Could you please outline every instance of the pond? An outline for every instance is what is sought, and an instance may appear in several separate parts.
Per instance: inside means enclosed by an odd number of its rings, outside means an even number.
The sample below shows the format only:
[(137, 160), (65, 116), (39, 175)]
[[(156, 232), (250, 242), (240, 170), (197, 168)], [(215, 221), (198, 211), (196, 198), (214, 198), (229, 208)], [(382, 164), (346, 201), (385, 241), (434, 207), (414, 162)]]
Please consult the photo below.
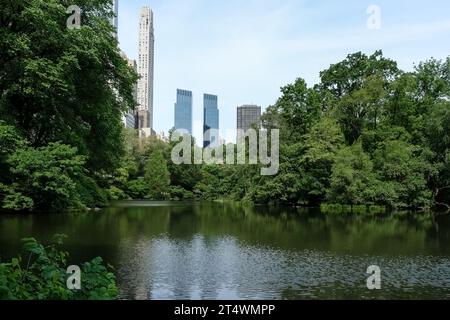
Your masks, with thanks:
[[(68, 234), (67, 249), (71, 254), (71, 265), (99, 256), (115, 267), (121, 299), (366, 299), (450, 299), (450, 216), (434, 217), (428, 214), (376, 216), (324, 213), (317, 210), (265, 207), (247, 207), (230, 203), (194, 203), (133, 201), (118, 203), (104, 211), (78, 214), (0, 215), (0, 256), (3, 262), (20, 251), (20, 238), (32, 236), (43, 242), (48, 242), (54, 233)], [(367, 290), (367, 268), (373, 265), (380, 266), (382, 273), (382, 290)]]

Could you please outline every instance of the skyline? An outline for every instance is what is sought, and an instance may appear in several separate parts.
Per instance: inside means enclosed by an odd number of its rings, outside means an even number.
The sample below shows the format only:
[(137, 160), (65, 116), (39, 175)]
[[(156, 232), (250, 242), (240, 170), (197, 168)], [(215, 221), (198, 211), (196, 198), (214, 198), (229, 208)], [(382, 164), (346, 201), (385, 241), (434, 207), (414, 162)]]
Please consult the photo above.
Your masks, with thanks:
[[(155, 22), (155, 74), (154, 127), (157, 132), (168, 132), (173, 126), (174, 113), (173, 104), (177, 87), (194, 92), (193, 107), (193, 123), (202, 122), (202, 93), (211, 93), (218, 96), (221, 113), (220, 131), (235, 128), (236, 108), (244, 104), (256, 104), (262, 106), (263, 111), (280, 97), (280, 87), (293, 82), (299, 77), (305, 78), (309, 86), (318, 82), (319, 72), (345, 58), (348, 54), (358, 51), (369, 53), (381, 48), (386, 57), (399, 61), (399, 67), (407, 71), (412, 70), (414, 64), (432, 57), (443, 60), (450, 51), (450, 44), (446, 40), (450, 31), (450, 18), (446, 17), (450, 4), (445, 1), (436, 1), (433, 7), (418, 1), (348, 1), (344, 7), (337, 3), (287, 0), (281, 1), (269, 0), (264, 2), (251, 0), (243, 4), (234, 0), (224, 3), (195, 0), (147, 1), (135, 0), (119, 3), (119, 40), (121, 49), (132, 59), (137, 59), (138, 27), (139, 13), (142, 6), (147, 5), (153, 10)], [(374, 3), (381, 8), (381, 30), (369, 30), (366, 25), (370, 16), (366, 9)]]

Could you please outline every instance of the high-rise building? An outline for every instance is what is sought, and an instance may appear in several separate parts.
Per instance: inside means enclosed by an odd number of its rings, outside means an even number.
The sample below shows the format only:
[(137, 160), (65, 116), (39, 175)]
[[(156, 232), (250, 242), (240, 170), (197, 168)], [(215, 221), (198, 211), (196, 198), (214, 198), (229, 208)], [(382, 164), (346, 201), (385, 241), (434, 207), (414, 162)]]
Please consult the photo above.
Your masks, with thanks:
[(211, 147), (217, 147), (219, 144), (219, 119), (218, 98), (217, 96), (208, 94), (204, 94), (204, 129), (203, 127), (204, 135), (203, 139), (204, 143), (204, 148)]
[(253, 125), (260, 126), (261, 116), (261, 107), (254, 105), (244, 105), (237, 108), (237, 130), (242, 130), (246, 131), (252, 128)]
[(111, 24), (115, 29), (114, 37), (117, 38), (118, 29), (118, 25), (119, 5), (119, 0), (113, 0), (113, 3), (111, 8), (114, 13), (115, 16), (111, 18), (110, 24), (111, 22)]
[(175, 130), (181, 130), (189, 132), (192, 135), (193, 102), (193, 96), (191, 91), (177, 89), (177, 99), (175, 105), (175, 113), (174, 124)]
[[(118, 34), (119, 10), (119, 0), (113, 0), (110, 10), (114, 13), (114, 17), (111, 18), (110, 23), (115, 29), (114, 36), (117, 40)], [(123, 115), (123, 123), (126, 128), (136, 128), (136, 120), (135, 113), (132, 109)], [(126, 54), (122, 51), (120, 51), (123, 59), (127, 61), (128, 65), (136, 71), (137, 71), (137, 66), (136, 61), (128, 58)], [(137, 96), (137, 84), (134, 87), (134, 98), (136, 102)]]
[(139, 48), (138, 69), (138, 73), (140, 77), (138, 81), (138, 109), (139, 129), (148, 131), (146, 135), (150, 135), (153, 129), (153, 101), (154, 79), (154, 37), (153, 14), (152, 10), (146, 6), (141, 9), (139, 29)]
[[(130, 110), (124, 115), (123, 119), (124, 125), (126, 128), (133, 129), (138, 129), (138, 127), (136, 111), (132, 110)], [(122, 57), (127, 61), (129, 66), (135, 71), (137, 71), (137, 65), (136, 60), (129, 59), (124, 52), (120, 52), (122, 53)], [(137, 82), (133, 87), (133, 97), (136, 102), (137, 100)]]

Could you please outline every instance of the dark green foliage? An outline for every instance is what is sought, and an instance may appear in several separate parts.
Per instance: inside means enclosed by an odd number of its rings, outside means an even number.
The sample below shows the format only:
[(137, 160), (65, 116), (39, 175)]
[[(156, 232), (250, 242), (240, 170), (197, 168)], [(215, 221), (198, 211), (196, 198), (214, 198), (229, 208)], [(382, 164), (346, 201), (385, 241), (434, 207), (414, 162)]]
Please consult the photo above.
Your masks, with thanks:
[[(237, 198), (260, 203), (283, 203), (297, 205), (318, 205), (325, 202), (353, 205), (378, 205), (394, 208), (429, 208), (436, 205), (450, 208), (450, 88), (450, 58), (445, 61), (431, 60), (419, 64), (414, 72), (404, 73), (398, 69), (395, 62), (384, 57), (380, 50), (369, 56), (361, 53), (353, 54), (321, 73), (321, 83), (310, 89), (301, 78), (293, 84), (282, 88), (282, 96), (275, 105), (268, 108), (262, 119), (263, 126), (268, 129), (279, 128), (281, 132), (280, 139), (280, 169), (278, 175), (271, 177), (259, 177), (258, 172), (244, 171), (223, 167), (205, 168), (206, 173), (199, 188), (207, 198)], [(230, 179), (238, 174), (240, 179)]]
[(76, 190), (79, 196), (80, 201), (86, 206), (90, 208), (101, 207), (105, 207), (107, 204), (107, 195), (105, 191), (101, 188), (98, 185), (94, 179), (89, 177), (85, 175), (80, 175), (76, 181)]
[(77, 149), (58, 143), (50, 143), (48, 146), (40, 148), (33, 148), (19, 149), (8, 158), (8, 162), (12, 176), (12, 182), (11, 186), (15, 193), (20, 195), (24, 195), (31, 200), (32, 207), (23, 208), (23, 197), (7, 196), (4, 201), (4, 208), (9, 209), (35, 209), (39, 210), (46, 209), (59, 210), (71, 207), (78, 208), (82, 206), (77, 192), (77, 188), (76, 184), (84, 173), (83, 165), (85, 164), (85, 157), (77, 155)]
[(25, 0), (20, 2), (14, 1), (6, 1), (2, 3), (2, 17), (0, 25), (0, 116), (19, 129), (32, 146), (39, 147), (58, 141), (77, 147), (81, 154), (88, 156), (87, 162), (90, 169), (109, 171), (118, 165), (123, 147), (120, 138), (122, 128), (121, 117), (123, 111), (134, 106), (133, 95), (133, 86), (136, 76), (121, 56), (108, 21), (112, 14), (106, 10), (111, 1), (105, 0), (81, 0), (76, 3), (83, 11), (82, 28), (69, 30), (66, 22), (68, 17), (66, 10), (73, 2), (58, 0)]
[(194, 199), (194, 194), (191, 192), (186, 190), (181, 187), (176, 186), (172, 186), (170, 189), (170, 198), (176, 200), (190, 200)]
[(0, 263), (0, 300), (107, 300), (116, 299), (118, 294), (115, 277), (110, 268), (105, 266), (101, 258), (96, 258), (89, 262), (80, 264), (81, 272), (81, 290), (69, 290), (67, 287), (67, 279), (69, 275), (67, 273), (69, 254), (61, 249), (63, 242), (64, 236), (57, 235), (53, 244), (46, 246), (42, 245), (32, 238), (23, 239), (23, 255), (12, 259), (10, 263)]
[(105, 189), (110, 188), (104, 177), (112, 175), (121, 163), (124, 152), (124, 140), (122, 120), (123, 113), (136, 104), (133, 98), (133, 90), (137, 76), (122, 56), (109, 21), (113, 14), (110, 10), (111, 0), (81, 0), (76, 3), (82, 10), (81, 29), (71, 29), (67, 27), (67, 8), (75, 3), (63, 0), (35, 0), (13, 1), (2, 1), (0, 19), (0, 208), (19, 210), (23, 209), (56, 210), (100, 206), (105, 204), (105, 196), (98, 183)]
[(143, 199), (149, 196), (150, 188), (147, 182), (143, 179), (138, 179), (136, 180), (132, 180), (127, 183), (127, 186), (126, 191), (129, 196), (134, 199)]
[(373, 204), (376, 197), (375, 189), (378, 183), (375, 175), (373, 171), (373, 164), (369, 156), (363, 150), (361, 144), (358, 143), (350, 147), (345, 147), (336, 155), (335, 162), (332, 169), (331, 184), (328, 194), (328, 200), (333, 203), (357, 205), (364, 204)]
[(145, 168), (145, 180), (149, 187), (150, 188), (149, 197), (154, 200), (162, 200), (168, 198), (169, 193), (170, 181), (170, 174), (167, 167), (167, 162), (163, 155), (162, 151), (156, 151), (151, 155)]

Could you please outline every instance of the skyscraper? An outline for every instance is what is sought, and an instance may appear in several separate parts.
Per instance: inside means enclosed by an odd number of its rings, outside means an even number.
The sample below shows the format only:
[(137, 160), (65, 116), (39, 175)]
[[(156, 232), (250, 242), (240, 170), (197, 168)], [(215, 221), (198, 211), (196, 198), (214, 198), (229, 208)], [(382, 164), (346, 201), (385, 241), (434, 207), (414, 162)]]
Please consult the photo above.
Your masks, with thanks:
[(175, 130), (183, 130), (189, 132), (192, 136), (192, 106), (193, 96), (191, 91), (177, 89), (177, 101), (175, 104), (175, 117), (174, 122), (175, 126)]
[[(112, 7), (111, 5), (110, 10), (114, 13), (114, 17), (111, 18), (110, 23), (115, 28), (114, 36), (117, 40), (118, 34), (119, 10), (119, 0), (113, 0)], [(124, 114), (122, 119), (123, 123), (126, 128), (136, 128), (136, 119), (134, 110), (130, 110)], [(137, 65), (135, 60), (129, 59), (127, 55), (122, 51), (120, 51), (123, 59), (127, 61), (128, 65), (136, 71), (137, 71)], [(137, 100), (137, 85), (135, 85), (133, 89), (134, 99)]]
[(252, 125), (256, 125), (258, 126), (260, 125), (261, 115), (261, 107), (254, 105), (244, 105), (237, 108), (237, 130), (242, 130), (246, 131), (252, 128)]
[[(138, 127), (136, 113), (134, 110), (130, 110), (124, 115), (123, 119), (124, 125), (126, 128), (133, 129), (137, 129)], [(137, 71), (137, 65), (136, 61), (128, 58), (124, 52), (121, 52), (122, 56), (127, 62), (130, 67), (135, 71)], [(137, 100), (137, 82), (133, 87), (133, 97), (136, 102)]]
[(148, 131), (147, 135), (151, 134), (153, 127), (153, 101), (154, 79), (154, 37), (153, 14), (152, 10), (146, 6), (141, 9), (139, 31), (139, 48), (138, 69), (138, 73), (140, 77), (138, 81), (138, 110), (139, 128)]
[(203, 137), (204, 143), (204, 148), (211, 147), (217, 147), (219, 144), (219, 119), (218, 98), (217, 96), (208, 94), (204, 94), (204, 139)]
[(112, 17), (110, 22), (111, 24), (115, 29), (114, 37), (117, 38), (118, 28), (118, 18), (119, 0), (113, 0), (112, 8), (111, 8), (115, 15), (116, 16)]

